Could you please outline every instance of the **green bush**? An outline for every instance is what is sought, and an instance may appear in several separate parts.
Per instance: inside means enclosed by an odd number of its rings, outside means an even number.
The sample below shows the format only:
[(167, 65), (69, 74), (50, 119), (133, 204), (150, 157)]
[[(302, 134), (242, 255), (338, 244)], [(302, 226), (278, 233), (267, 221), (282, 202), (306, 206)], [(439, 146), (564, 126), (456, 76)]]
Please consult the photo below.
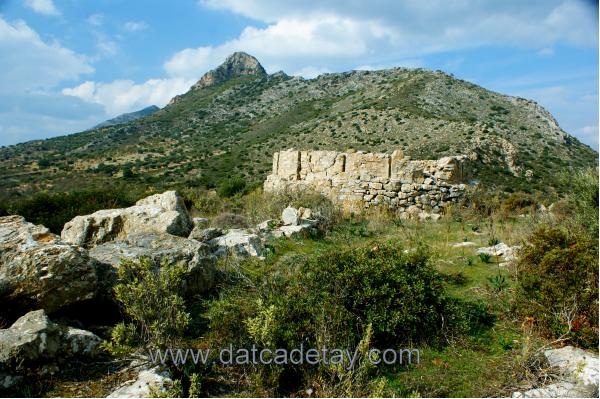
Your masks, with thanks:
[[(170, 265), (165, 258), (160, 267), (156, 267), (148, 258), (142, 258), (137, 261), (123, 259), (118, 270), (118, 282), (114, 288), (116, 300), (121, 304), (124, 312), (131, 320), (132, 327), (126, 324), (118, 328), (124, 332), (134, 331), (143, 344), (153, 347), (163, 347), (172, 344), (182, 338), (190, 322), (190, 315), (186, 311), (184, 299), (179, 295), (186, 270), (186, 266), (182, 263)], [(115, 345), (131, 345), (132, 341), (130, 337), (115, 333), (112, 340)]]
[(233, 196), (239, 193), (243, 193), (246, 188), (246, 181), (239, 177), (234, 177), (224, 181), (219, 187), (217, 191), (220, 196), (228, 198)]
[(566, 229), (545, 226), (541, 226), (528, 239), (529, 245), (525, 246), (519, 256), (517, 267), (518, 272), (519, 294), (517, 299), (518, 309), (522, 315), (532, 317), (544, 333), (552, 337), (562, 337), (571, 339), (574, 343), (588, 347), (598, 347), (598, 241), (581, 235), (569, 233)]
[(562, 181), (571, 192), (564, 200), (558, 203), (552, 213), (553, 218), (541, 225), (528, 237), (527, 242), (520, 254), (517, 266), (518, 286), (518, 294), (515, 308), (524, 316), (532, 317), (545, 335), (555, 338), (566, 338), (579, 345), (589, 347), (597, 347), (598, 339), (598, 168), (590, 168), (563, 176)]
[[(311, 256), (285, 256), (272, 265), (261, 266), (252, 260), (245, 261), (237, 268), (246, 272), (249, 279), (248, 289), (233, 289), (224, 293), (221, 298), (213, 302), (206, 316), (210, 321), (211, 338), (216, 346), (232, 343), (238, 347), (249, 347), (254, 344), (260, 347), (295, 349), (302, 345), (306, 348), (334, 348), (353, 349), (367, 343), (373, 347), (417, 347), (421, 345), (444, 345), (449, 339), (473, 332), (488, 325), (491, 319), (484, 306), (450, 298), (446, 294), (442, 277), (430, 263), (428, 252), (424, 247), (405, 253), (400, 246), (389, 243), (349, 249), (335, 249)], [(349, 376), (326, 365), (310, 365), (261, 367), (256, 373), (255, 382), (275, 395), (291, 392), (318, 382), (330, 394), (343, 392), (366, 395), (369, 391), (364, 384), (349, 384)], [(366, 375), (371, 372), (363, 369), (360, 373)], [(262, 273), (256, 273), (262, 267)]]

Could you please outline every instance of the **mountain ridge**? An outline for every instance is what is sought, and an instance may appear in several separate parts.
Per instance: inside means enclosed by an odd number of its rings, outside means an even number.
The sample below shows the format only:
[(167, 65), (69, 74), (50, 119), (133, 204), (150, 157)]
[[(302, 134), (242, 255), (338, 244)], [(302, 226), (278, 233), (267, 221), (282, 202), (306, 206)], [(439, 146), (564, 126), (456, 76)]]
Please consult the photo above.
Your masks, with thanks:
[(94, 126), (92, 129), (96, 129), (115, 125), (129, 122), (143, 117), (151, 114), (161, 109), (155, 105), (151, 105), (136, 111), (121, 114), (113, 118), (109, 119)]
[[(267, 74), (256, 59), (244, 53), (234, 53), (220, 66), (204, 75), (188, 92), (174, 98), (167, 106), (148, 117), (120, 125), (97, 129), (65, 137), (33, 142), (0, 150), (4, 181), (0, 189), (12, 193), (44, 186), (52, 190), (63, 190), (73, 186), (72, 176), (79, 173), (86, 176), (81, 186), (125, 183), (123, 169), (131, 170), (136, 177), (135, 183), (142, 187), (193, 185), (211, 188), (234, 176), (258, 183), (266, 177), (271, 166), (272, 152), (287, 148), (344, 150), (351, 148), (374, 152), (391, 152), (398, 148), (415, 159), (435, 159), (446, 155), (465, 154), (475, 159), (477, 179), (487, 185), (506, 191), (560, 192), (558, 172), (595, 165), (597, 153), (561, 129), (552, 115), (533, 101), (493, 92), (442, 72), (419, 69), (397, 68), (375, 71), (355, 71), (321, 75), (313, 79), (288, 76), (284, 73)], [(24, 170), (28, 179), (18, 177)]]

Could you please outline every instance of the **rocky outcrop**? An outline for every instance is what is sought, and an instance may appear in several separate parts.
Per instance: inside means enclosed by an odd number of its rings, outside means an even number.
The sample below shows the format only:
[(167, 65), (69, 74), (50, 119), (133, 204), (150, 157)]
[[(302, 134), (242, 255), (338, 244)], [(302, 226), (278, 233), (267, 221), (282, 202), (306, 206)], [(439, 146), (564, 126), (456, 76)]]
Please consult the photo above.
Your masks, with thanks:
[(558, 370), (558, 378), (557, 382), (538, 388), (522, 392), (517, 392), (513, 393), (512, 397), (517, 398), (539, 398), (548, 397), (552, 398), (565, 397), (598, 397), (599, 365), (599, 360), (598, 355), (571, 346), (567, 346), (562, 348), (548, 350), (543, 353), (550, 367)]
[(91, 332), (53, 323), (43, 310), (36, 310), (28, 313), (17, 320), (10, 328), (0, 330), (0, 370), (9, 375), (13, 375), (13, 379), (17, 379), (16, 374), (28, 367), (38, 366), (47, 362), (81, 356), (89, 357), (97, 355), (101, 339)]
[[(414, 214), (408, 211), (411, 207), (417, 210), (415, 217), (422, 213), (429, 215), (442, 213), (445, 208), (463, 197), (466, 189), (465, 183), (471, 175), (469, 160), (466, 156), (445, 157), (438, 160), (411, 160), (398, 150), (391, 154), (356, 152), (339, 153), (334, 151), (300, 151), (291, 149), (274, 153), (272, 174), (268, 176), (264, 184), (264, 190), (268, 192), (278, 192), (310, 189), (319, 192), (344, 208), (355, 211), (374, 206), (383, 205), (394, 209), (408, 218)], [(437, 217), (428, 216), (422, 218), (433, 219)]]
[(124, 238), (133, 233), (168, 233), (176, 236), (187, 237), (194, 226), (193, 222), (180, 196), (174, 191), (167, 192), (150, 196), (139, 201), (133, 206), (128, 208), (101, 210), (90, 215), (78, 216), (66, 223), (61, 233), (63, 241), (77, 245), (89, 247), (106, 242)]
[(149, 258), (152, 262), (158, 266), (165, 260), (170, 264), (182, 262), (188, 266), (184, 284), (185, 291), (190, 294), (199, 294), (209, 290), (214, 286), (215, 270), (215, 258), (211, 253), (211, 248), (206, 244), (194, 240), (166, 234), (148, 233), (130, 234), (127, 238), (98, 245), (90, 250), (90, 256), (101, 263), (111, 265), (116, 271), (122, 259), (137, 259), (141, 257)]
[(256, 58), (243, 52), (236, 52), (226, 58), (225, 62), (215, 69), (208, 72), (195, 84), (192, 86), (192, 90), (195, 90), (216, 85), (222, 83), (235, 77), (245, 76), (249, 76), (253, 75), (257, 77), (264, 77), (268, 75), (262, 66)]
[(20, 216), (0, 217), (0, 301), (5, 309), (14, 312), (21, 310), (44, 309), (50, 313), (67, 305), (95, 297), (97, 285), (96, 264), (88, 255), (87, 250), (63, 243), (59, 238), (42, 225), (33, 225)]

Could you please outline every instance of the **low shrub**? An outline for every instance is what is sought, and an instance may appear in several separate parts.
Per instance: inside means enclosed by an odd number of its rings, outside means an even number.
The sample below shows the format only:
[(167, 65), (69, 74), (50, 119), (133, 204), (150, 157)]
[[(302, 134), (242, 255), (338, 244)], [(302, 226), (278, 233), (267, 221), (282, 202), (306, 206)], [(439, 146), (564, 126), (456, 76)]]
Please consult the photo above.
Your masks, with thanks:
[(526, 210), (529, 210), (536, 205), (536, 203), (531, 194), (521, 193), (512, 193), (505, 199), (501, 203), (501, 208), (502, 212), (506, 214), (510, 214), (521, 213)]
[(533, 317), (544, 334), (556, 338), (566, 338), (577, 344), (587, 347), (598, 347), (598, 242), (596, 237), (592, 239), (580, 234), (574, 234), (562, 228), (541, 225), (528, 239), (529, 244), (520, 251), (517, 267), (519, 290), (516, 302), (518, 311), (524, 316)]
[(517, 265), (518, 289), (515, 307), (522, 316), (531, 317), (545, 336), (570, 340), (572, 343), (586, 347), (597, 347), (598, 341), (598, 214), (598, 167), (570, 173), (562, 178), (563, 183), (570, 193), (553, 208), (552, 216), (539, 225), (527, 239), (527, 243), (520, 252)]
[[(169, 264), (166, 258), (158, 268), (147, 258), (142, 258), (137, 261), (123, 259), (118, 270), (118, 282), (114, 288), (115, 298), (121, 305), (124, 313), (131, 320), (116, 327), (113, 331), (112, 343), (115, 347), (130, 346), (136, 342), (152, 347), (165, 347), (172, 344), (182, 338), (190, 322), (190, 316), (186, 309), (184, 299), (179, 295), (187, 268), (183, 263), (175, 264)], [(135, 337), (130, 337), (134, 333)]]

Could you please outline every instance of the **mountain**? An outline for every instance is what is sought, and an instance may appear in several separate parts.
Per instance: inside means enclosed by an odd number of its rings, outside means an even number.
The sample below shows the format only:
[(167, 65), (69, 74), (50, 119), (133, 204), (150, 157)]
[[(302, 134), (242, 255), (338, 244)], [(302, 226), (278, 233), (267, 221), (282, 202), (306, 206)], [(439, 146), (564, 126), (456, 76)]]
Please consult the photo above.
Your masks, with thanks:
[(125, 113), (120, 115), (116, 117), (105, 121), (93, 127), (95, 129), (121, 124), (129, 122), (157, 112), (160, 108), (155, 105), (152, 105), (147, 107), (140, 110), (129, 113)]
[(499, 94), (439, 71), (399, 68), (375, 71), (357, 71), (325, 74), (310, 80), (279, 73), (269, 75), (255, 58), (245, 53), (234, 53), (218, 68), (207, 73), (185, 94), (175, 97), (166, 107), (144, 118), (117, 125), (99, 128), (68, 136), (29, 142), (0, 149), (0, 194), (8, 195), (39, 190), (63, 190), (121, 184), (131, 188), (190, 186), (212, 187), (236, 175), (250, 182), (262, 182), (271, 169), (272, 152), (288, 148), (346, 150), (350, 148), (389, 153), (398, 148), (414, 159), (429, 159), (464, 153), (473, 159), (476, 178), (484, 184), (501, 190), (539, 191), (549, 194), (560, 190), (559, 172), (596, 165), (598, 154), (561, 129), (550, 113), (531, 100)]

